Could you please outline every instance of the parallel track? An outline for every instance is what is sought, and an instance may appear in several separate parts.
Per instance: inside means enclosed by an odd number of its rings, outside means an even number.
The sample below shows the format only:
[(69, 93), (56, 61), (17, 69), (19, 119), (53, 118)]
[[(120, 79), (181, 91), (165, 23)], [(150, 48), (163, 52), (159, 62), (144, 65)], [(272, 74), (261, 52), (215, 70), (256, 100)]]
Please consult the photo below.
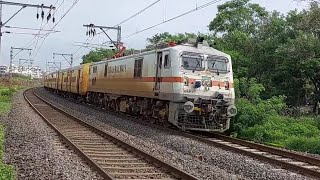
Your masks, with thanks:
[[(152, 124), (148, 122), (133, 117), (129, 119), (138, 123), (153, 127), (162, 130), (175, 134), (189, 138), (212, 146), (219, 147), (226, 150), (231, 151), (255, 158), (265, 162), (279, 166), (284, 169), (288, 170), (318, 179), (320, 179), (320, 159), (304, 155), (289, 151), (276, 148), (234, 138), (229, 137), (221, 134), (215, 134), (213, 133), (202, 136), (197, 134), (186, 132), (182, 132), (177, 130), (164, 127), (156, 124)], [(112, 111), (108, 111), (114, 115), (129, 118), (127, 114), (125, 115), (116, 113)], [(84, 104), (80, 104), (97, 110), (101, 110), (100, 108), (90, 105)], [(76, 101), (72, 100), (72, 102), (77, 103)]]
[(75, 117), (56, 107), (35, 94), (32, 88), (24, 92), (24, 96), (27, 101), (32, 107), (67, 143), (106, 179), (174, 179), (193, 180), (197, 178), (158, 159), (110, 135)]
[(320, 159), (307, 156), (285, 150), (280, 149), (251, 142), (242, 140), (219, 134), (214, 134), (208, 135), (204, 137), (203, 136), (195, 135), (187, 133), (183, 133), (185, 137), (189, 137), (190, 138), (213, 146), (222, 148), (231, 151), (245, 155), (267, 162), (271, 164), (277, 165), (284, 169), (290, 170), (294, 172), (302, 174), (313, 178), (320, 179)]

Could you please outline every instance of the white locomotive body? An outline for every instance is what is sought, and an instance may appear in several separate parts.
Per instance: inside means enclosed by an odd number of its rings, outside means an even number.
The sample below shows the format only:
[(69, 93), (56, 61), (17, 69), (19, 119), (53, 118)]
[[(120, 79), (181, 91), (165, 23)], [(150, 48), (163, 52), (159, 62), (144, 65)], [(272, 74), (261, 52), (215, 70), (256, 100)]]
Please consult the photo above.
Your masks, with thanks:
[(89, 68), (89, 76), (87, 97), (86, 98), (88, 102), (98, 104), (112, 110), (119, 111), (142, 116), (151, 119), (155, 122), (172, 124), (183, 130), (210, 131), (217, 131), (221, 132), (229, 129), (230, 118), (236, 114), (236, 109), (234, 105), (235, 94), (233, 84), (232, 62), (230, 56), (222, 52), (210, 47), (199, 44), (197, 46), (187, 45), (180, 45), (122, 57), (116, 59), (106, 60), (91, 64)]

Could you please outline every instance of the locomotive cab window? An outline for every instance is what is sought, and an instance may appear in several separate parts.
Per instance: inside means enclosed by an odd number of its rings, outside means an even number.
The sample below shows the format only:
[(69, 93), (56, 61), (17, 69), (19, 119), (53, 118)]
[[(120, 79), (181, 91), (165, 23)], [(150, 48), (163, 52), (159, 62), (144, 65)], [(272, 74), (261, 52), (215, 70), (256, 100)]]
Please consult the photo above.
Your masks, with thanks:
[(164, 63), (164, 68), (170, 68), (171, 64), (169, 54), (167, 54), (166, 56), (165, 54)]
[(182, 67), (187, 70), (199, 71), (203, 71), (204, 69), (203, 62), (203, 58), (204, 60), (203, 56), (197, 56), (183, 55), (182, 58)]
[(137, 59), (136, 61), (135, 59), (134, 70), (134, 78), (140, 78), (142, 77), (142, 73), (143, 59)]
[(208, 64), (208, 68), (210, 71), (227, 72), (228, 72), (228, 59), (225, 57), (221, 56), (217, 56), (211, 55), (213, 56), (208, 56), (207, 60)]

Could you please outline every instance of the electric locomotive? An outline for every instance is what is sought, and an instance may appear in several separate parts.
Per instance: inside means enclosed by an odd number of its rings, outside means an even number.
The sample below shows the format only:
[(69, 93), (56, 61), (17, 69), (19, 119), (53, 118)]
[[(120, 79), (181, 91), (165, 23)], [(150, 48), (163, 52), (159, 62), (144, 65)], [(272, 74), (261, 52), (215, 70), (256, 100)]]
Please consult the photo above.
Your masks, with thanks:
[[(62, 72), (67, 74), (66, 85), (71, 87), (59, 90), (83, 97), (87, 103), (95, 104), (107, 109), (131, 114), (141, 116), (155, 123), (161, 123), (166, 125), (171, 124), (183, 130), (208, 131), (215, 131), (222, 132), (230, 128), (230, 118), (236, 114), (237, 110), (234, 104), (235, 98), (231, 57), (227, 54), (208, 46), (205, 41), (198, 41), (194, 44), (188, 43), (180, 45), (176, 45), (113, 59), (108, 59), (98, 62), (84, 65)], [(45, 78), (56, 77), (52, 75), (58, 73), (57, 84), (56, 88), (59, 88), (59, 82), (64, 83), (59, 80), (59, 72), (52, 73)], [(74, 87), (85, 87), (86, 92), (73, 90), (71, 89), (72, 83)], [(54, 87), (50, 83), (50, 88)]]

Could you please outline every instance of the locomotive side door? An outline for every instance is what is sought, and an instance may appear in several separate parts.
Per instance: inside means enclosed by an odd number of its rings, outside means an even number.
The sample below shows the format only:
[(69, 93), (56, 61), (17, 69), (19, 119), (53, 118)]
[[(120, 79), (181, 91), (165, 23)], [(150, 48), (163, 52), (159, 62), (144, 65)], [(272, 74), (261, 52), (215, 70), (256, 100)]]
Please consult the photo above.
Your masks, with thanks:
[(60, 83), (61, 82), (60, 86), (61, 84), (60, 90), (62, 91), (63, 84), (64, 80), (64, 73), (62, 73), (61, 79)]
[(71, 92), (72, 88), (72, 77), (74, 70), (70, 71), (68, 79), (69, 81), (69, 85), (68, 92)]
[(161, 75), (162, 59), (162, 52), (158, 52), (157, 55), (156, 69), (155, 70), (156, 74), (155, 79), (155, 83), (154, 88), (155, 96), (159, 96), (160, 91)]
[(80, 87), (80, 80), (81, 76), (80, 78), (81, 72), (81, 70), (78, 70), (78, 74), (76, 80), (76, 82), (77, 86), (76, 84), (77, 90), (77, 94), (79, 94), (79, 93), (80, 89), (79, 91)]

